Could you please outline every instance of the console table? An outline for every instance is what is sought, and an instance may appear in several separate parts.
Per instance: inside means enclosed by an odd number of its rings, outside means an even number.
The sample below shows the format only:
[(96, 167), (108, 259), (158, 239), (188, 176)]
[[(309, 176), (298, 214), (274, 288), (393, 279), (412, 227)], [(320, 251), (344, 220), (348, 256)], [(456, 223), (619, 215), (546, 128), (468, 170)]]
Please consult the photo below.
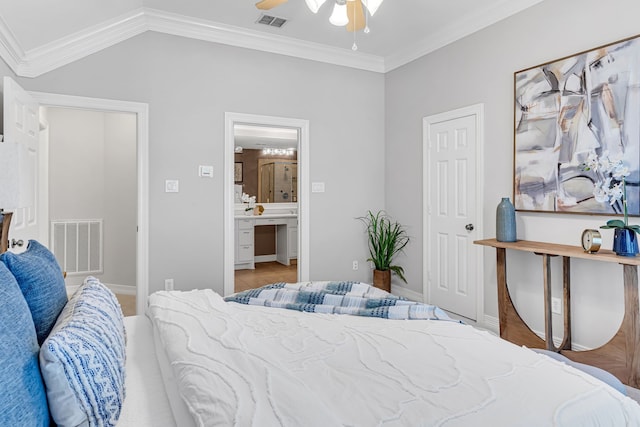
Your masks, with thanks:
[[(500, 337), (520, 345), (536, 348), (543, 348), (560, 353), (574, 361), (599, 367), (610, 372), (626, 384), (636, 388), (640, 387), (640, 321), (637, 265), (640, 265), (640, 257), (622, 257), (609, 250), (602, 250), (592, 254), (584, 252), (582, 247), (522, 240), (514, 242), (500, 242), (495, 239), (486, 239), (473, 242), (479, 245), (494, 247), (497, 252), (497, 276)], [(624, 300), (625, 312), (620, 328), (611, 340), (599, 348), (583, 351), (571, 351), (570, 277), (570, 258), (577, 258), (621, 264), (623, 269)], [(533, 253), (542, 257), (545, 321), (545, 339), (543, 340), (529, 328), (517, 312), (509, 293), (506, 277), (506, 249)], [(556, 347), (553, 341), (551, 302), (551, 284), (550, 257), (563, 256), (563, 313), (564, 335), (560, 346)]]

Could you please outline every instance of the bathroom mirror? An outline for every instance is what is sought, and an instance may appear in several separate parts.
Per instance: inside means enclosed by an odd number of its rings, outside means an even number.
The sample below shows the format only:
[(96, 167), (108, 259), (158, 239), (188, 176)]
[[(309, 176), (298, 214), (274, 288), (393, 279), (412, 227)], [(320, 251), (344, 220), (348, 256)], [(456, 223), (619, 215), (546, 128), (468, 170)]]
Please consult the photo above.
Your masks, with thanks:
[(236, 175), (234, 186), (234, 197), (236, 203), (241, 203), (242, 192), (256, 197), (256, 203), (298, 203), (298, 166), (297, 161), (298, 129), (263, 126), (247, 124), (234, 124), (234, 160), (236, 167), (243, 172)]

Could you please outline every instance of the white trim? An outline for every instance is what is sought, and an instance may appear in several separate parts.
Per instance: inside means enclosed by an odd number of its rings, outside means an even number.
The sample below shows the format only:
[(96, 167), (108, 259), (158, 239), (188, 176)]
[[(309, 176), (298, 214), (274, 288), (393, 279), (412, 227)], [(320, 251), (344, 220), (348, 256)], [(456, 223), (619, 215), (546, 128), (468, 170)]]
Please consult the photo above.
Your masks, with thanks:
[[(594, 348), (590, 347), (587, 347), (583, 345), (577, 344), (573, 341), (571, 344), (571, 350), (574, 351), (580, 351), (591, 350)], [(556, 348), (560, 346), (562, 343), (563, 339), (562, 337), (554, 336), (553, 339), (554, 344)], [(540, 339), (545, 340), (545, 336), (544, 332), (535, 330), (532, 329), (532, 333), (533, 331)]]
[(503, 2), (489, 10), (483, 9), (474, 15), (469, 16), (462, 20), (453, 21), (452, 24), (444, 28), (439, 32), (408, 46), (404, 49), (398, 50), (385, 58), (385, 72), (389, 72), (425, 55), (433, 52), (456, 41), (490, 26), (506, 18), (541, 2), (543, 0), (503, 0)]
[[(499, 318), (487, 315), (484, 315), (482, 324), (477, 325), (483, 327), (494, 332), (499, 335)], [(591, 350), (591, 347), (587, 347), (583, 345), (572, 343), (571, 346), (573, 351), (582, 351)], [(561, 344), (563, 339), (561, 337), (553, 336), (554, 345), (558, 348)], [(544, 332), (535, 330), (531, 330), (541, 339), (544, 340)]]
[(455, 23), (436, 34), (411, 45), (386, 57), (301, 40), (218, 23), (150, 8), (139, 8), (117, 17), (25, 52), (8, 26), (0, 16), (0, 56), (19, 77), (36, 77), (147, 31), (152, 31), (284, 55), (381, 73), (390, 71), (534, 5), (543, 0), (503, 0), (499, 5)]
[[(114, 294), (129, 295), (136, 295), (137, 290), (135, 286), (115, 284), (103, 283), (106, 287), (110, 289)], [(72, 295), (82, 284), (84, 282), (84, 278), (78, 283), (76, 281), (72, 281), (72, 283), (67, 283), (66, 287), (66, 291), (68, 295)]]
[(14, 34), (1, 16), (0, 17), (0, 56), (14, 72), (19, 75), (17, 72), (21, 62), (25, 56), (25, 53), (19, 44)]
[(112, 19), (28, 51), (21, 59), (18, 69), (14, 70), (19, 76), (28, 77), (36, 77), (53, 70), (78, 60), (140, 34), (148, 30), (144, 10), (138, 9), (119, 17)]
[(424, 302), (423, 294), (409, 289), (405, 287), (397, 285), (391, 284), (391, 293), (395, 295), (407, 298), (408, 300), (420, 302)]
[(253, 124), (269, 126), (297, 128), (300, 132), (298, 147), (298, 192), (299, 196), (298, 209), (298, 261), (297, 265), (298, 281), (309, 281), (309, 209), (310, 203), (309, 178), (310, 174), (309, 155), (309, 120), (226, 112), (225, 117), (224, 177), (224, 226), (223, 289), (224, 296), (234, 292), (234, 238), (234, 211), (235, 207), (234, 192), (234, 135), (233, 128), (235, 123)]
[(129, 295), (136, 295), (137, 291), (136, 286), (127, 285), (115, 284), (111, 284), (105, 283), (105, 284), (110, 290), (116, 294)]
[(259, 255), (254, 257), (254, 263), (269, 262), (273, 262), (277, 261), (277, 257), (276, 253), (271, 255)]
[(353, 51), (349, 48), (344, 49), (282, 36), (247, 29), (176, 14), (154, 9), (144, 8), (149, 30), (195, 39), (262, 51), (338, 65), (375, 72), (384, 72), (384, 59), (379, 56)]
[[(430, 126), (434, 123), (469, 116), (475, 116), (476, 134), (476, 182), (475, 193), (476, 199), (474, 229), (475, 236), (483, 236), (484, 217), (483, 213), (484, 191), (484, 151), (485, 142), (484, 129), (484, 104), (481, 103), (429, 116), (423, 118), (423, 175), (422, 179), (423, 185), (423, 293), (426, 301), (431, 301), (429, 285), (429, 252), (428, 237), (430, 232), (428, 211), (429, 191), (429, 173), (428, 169), (429, 161), (429, 138)], [(482, 279), (484, 275), (484, 265), (483, 252), (480, 246), (475, 245), (476, 255), (476, 277), (470, 280), (477, 280), (476, 299), (476, 319), (482, 319), (484, 315), (484, 283)]]
[(149, 165), (149, 109), (148, 104), (135, 102), (93, 98), (37, 92), (29, 92), (42, 106), (46, 106), (91, 109), (101, 111), (124, 112), (137, 114), (137, 190), (138, 194), (137, 211), (138, 232), (137, 241), (136, 290), (137, 288), (136, 309), (137, 314), (143, 314), (146, 309), (149, 290)]
[(497, 317), (491, 316), (485, 314), (483, 317), (478, 317), (483, 319), (480, 325), (481, 326), (485, 328), (494, 332), (499, 335), (499, 320)]

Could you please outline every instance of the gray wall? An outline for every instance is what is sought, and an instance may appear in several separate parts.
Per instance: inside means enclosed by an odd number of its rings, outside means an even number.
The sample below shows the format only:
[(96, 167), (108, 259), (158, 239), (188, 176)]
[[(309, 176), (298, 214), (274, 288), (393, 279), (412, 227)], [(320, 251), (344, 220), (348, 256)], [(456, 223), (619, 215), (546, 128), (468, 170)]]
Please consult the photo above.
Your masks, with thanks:
[[(386, 205), (389, 212), (411, 226), (414, 243), (404, 259), (410, 290), (421, 292), (422, 276), (422, 117), (478, 103), (485, 104), (485, 175), (477, 177), (483, 181), (485, 196), (483, 209), (485, 237), (495, 236), (495, 210), (500, 198), (512, 194), (513, 166), (513, 72), (638, 34), (639, 2), (632, 0), (615, 0), (605, 3), (595, 0), (547, 0), (525, 11), (386, 74), (385, 79), (386, 131)], [(578, 344), (591, 347), (604, 343), (617, 329), (622, 317), (622, 270), (620, 266), (574, 260), (572, 264), (574, 331), (574, 339)], [(535, 256), (508, 252), (508, 279), (517, 307), (534, 329), (543, 332), (542, 301), (542, 261)], [(606, 217), (517, 213), (518, 238), (523, 239), (578, 245), (583, 228), (596, 228), (606, 221)], [(497, 316), (495, 249), (483, 249), (485, 275), (477, 279), (485, 289), (485, 314)], [(560, 295), (559, 260), (554, 260), (555, 295)], [(610, 248), (613, 232), (603, 231), (604, 247)]]
[[(307, 119), (310, 123), (310, 180), (326, 182), (326, 193), (310, 193), (310, 276), (316, 280), (330, 279), (370, 280), (371, 273), (367, 268), (351, 271), (351, 260), (359, 260), (362, 266), (367, 258), (365, 236), (361, 224), (354, 219), (370, 209), (382, 209), (384, 202), (384, 76), (374, 73), (156, 33), (148, 32), (34, 79), (19, 78), (18, 82), (28, 90), (149, 103), (150, 116), (150, 220), (150, 292), (163, 289), (165, 278), (174, 278), (176, 289), (211, 288), (221, 293), (223, 286), (223, 170), (224, 112), (235, 112)], [(214, 179), (197, 178), (197, 169), (200, 164), (214, 165)], [(180, 179), (180, 193), (164, 193), (164, 179)]]
[(108, 284), (135, 286), (136, 278), (136, 212), (137, 198), (136, 175), (136, 115), (127, 113), (108, 113), (60, 108), (48, 108), (50, 167), (49, 172), (49, 215), (51, 220), (103, 219), (103, 275), (95, 275)]

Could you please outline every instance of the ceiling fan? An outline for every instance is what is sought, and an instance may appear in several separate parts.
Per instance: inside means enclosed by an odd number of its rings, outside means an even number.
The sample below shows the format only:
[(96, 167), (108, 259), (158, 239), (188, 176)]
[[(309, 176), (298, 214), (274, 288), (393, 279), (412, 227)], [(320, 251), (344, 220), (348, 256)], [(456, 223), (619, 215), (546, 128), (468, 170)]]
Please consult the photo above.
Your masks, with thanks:
[[(383, 0), (335, 0), (335, 4), (333, 12), (330, 19), (331, 23), (338, 26), (346, 26), (347, 31), (353, 32), (367, 28), (366, 27), (365, 7), (372, 17)], [(256, 3), (257, 8), (263, 10), (269, 10), (286, 2), (289, 0), (262, 0)], [(319, 9), (327, 0), (305, 0), (308, 7), (313, 13), (317, 13)]]

